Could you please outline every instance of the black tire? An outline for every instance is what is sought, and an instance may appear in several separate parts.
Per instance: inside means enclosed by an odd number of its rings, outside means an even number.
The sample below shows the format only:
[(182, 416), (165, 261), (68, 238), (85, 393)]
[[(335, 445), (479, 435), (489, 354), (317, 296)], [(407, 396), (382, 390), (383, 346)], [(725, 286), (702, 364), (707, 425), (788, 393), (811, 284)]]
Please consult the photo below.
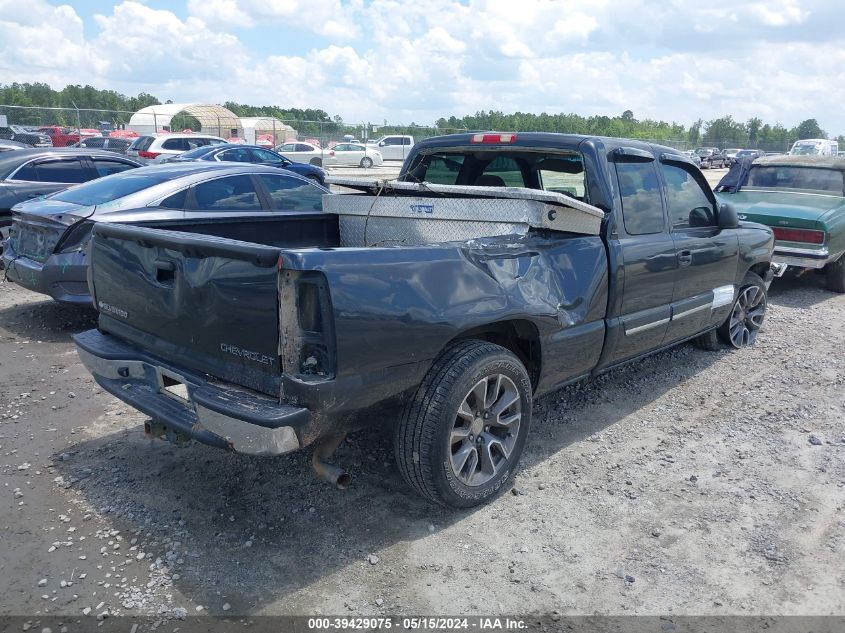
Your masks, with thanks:
[(715, 351), (722, 349), (723, 345), (717, 332), (715, 329), (700, 335), (692, 340), (693, 345), (698, 348), (707, 351)]
[(752, 272), (747, 272), (727, 317), (718, 329), (719, 338), (726, 344), (735, 348), (739, 348), (753, 345), (764, 320), (767, 307), (767, 292), (765, 284), (760, 276)]
[(845, 254), (836, 261), (828, 264), (824, 268), (826, 279), (826, 286), (828, 290), (839, 293), (845, 293)]
[(366, 156), (361, 159), (360, 163), (360, 167), (367, 169), (371, 168), (373, 165), (373, 160)]
[(324, 186), (324, 182), (316, 175), (312, 174), (310, 174), (305, 177), (315, 183), (320, 184), (318, 185)]
[[(503, 347), (479, 340), (465, 340), (449, 348), (436, 360), (411, 400), (405, 407), (395, 433), (394, 448), (398, 467), (407, 483), (421, 496), (438, 504), (458, 508), (466, 508), (484, 503), (508, 488), (525, 445), (531, 420), (532, 388), (526, 369), (515, 355)], [(458, 413), (476, 393), (477, 387), (486, 380), (495, 381), (496, 388), (490, 410), (499, 404), (499, 385), (505, 383), (507, 389), (514, 388), (509, 397), (518, 396), (510, 406), (493, 415), (498, 419), (510, 409), (512, 418), (517, 415), (518, 430), (505, 436), (492, 436), (490, 431), (503, 431), (483, 421), (476, 411), (474, 421), (465, 428), (463, 423), (466, 418)], [(487, 441), (484, 437), (499, 437), (510, 443), (509, 454), (499, 453), (500, 460), (489, 479), (471, 486), (461, 479), (464, 466), (456, 474), (454, 467), (456, 456), (467, 448), (475, 453), (476, 465), (472, 465), (472, 472), (484, 477), (482, 451)], [(492, 455), (495, 440), (488, 444), (487, 455)], [(455, 436), (463, 431), (469, 432), (463, 439), (455, 440)], [(476, 423), (478, 437), (472, 438)], [(503, 402), (508, 392), (501, 391)], [(518, 403), (519, 414), (514, 414)], [(489, 413), (484, 409), (485, 420)], [(463, 465), (472, 462), (467, 458)]]
[(309, 161), (311, 165), (322, 167), (322, 159), (320, 158), (314, 157)]

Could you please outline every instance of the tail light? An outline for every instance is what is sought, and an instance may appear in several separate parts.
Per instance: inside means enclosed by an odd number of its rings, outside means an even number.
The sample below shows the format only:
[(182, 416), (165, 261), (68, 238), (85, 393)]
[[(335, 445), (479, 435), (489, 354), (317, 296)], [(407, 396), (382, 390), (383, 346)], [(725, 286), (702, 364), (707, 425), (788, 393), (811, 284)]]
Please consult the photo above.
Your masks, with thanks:
[(54, 252), (59, 253), (67, 253), (78, 250), (84, 250), (91, 236), (91, 232), (95, 222), (88, 220), (83, 220), (75, 223), (68, 228), (62, 236), (55, 247)]
[(160, 153), (156, 152), (143, 151), (139, 151), (138, 154), (139, 157), (149, 159), (154, 159), (160, 155)]
[(477, 144), (505, 144), (512, 143), (517, 139), (517, 135), (514, 133), (504, 133), (500, 134), (481, 133), (472, 135), (471, 142)]
[(799, 242), (813, 244), (823, 244), (825, 240), (825, 232), (816, 230), (783, 228), (775, 227), (773, 231), (775, 239), (781, 241)]

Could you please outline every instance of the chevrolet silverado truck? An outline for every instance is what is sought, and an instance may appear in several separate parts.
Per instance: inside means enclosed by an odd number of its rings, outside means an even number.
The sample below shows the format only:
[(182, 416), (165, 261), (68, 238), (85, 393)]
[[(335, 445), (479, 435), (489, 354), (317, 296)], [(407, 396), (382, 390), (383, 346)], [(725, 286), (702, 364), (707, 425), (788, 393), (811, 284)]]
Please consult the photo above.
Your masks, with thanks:
[[(146, 228), (96, 224), (91, 242), (89, 285), (99, 312), (98, 328), (75, 336), (80, 358), (104, 389), (148, 415), (146, 433), (175, 441), (190, 439), (241, 453), (276, 455), (314, 445), (313, 464), (319, 475), (343, 487), (350, 475), (327, 461), (347, 432), (390, 421), (398, 467), (410, 487), (433, 503), (466, 508), (492, 499), (512, 479), (528, 435), (534, 397), (690, 339), (707, 349), (753, 345), (765, 317), (773, 242), (771, 228), (739, 221), (731, 205), (719, 206), (710, 187), (688, 157), (673, 149), (630, 140), (539, 133), (515, 134), (483, 133), (438, 137), (415, 144), (398, 181), (362, 183), (357, 194), (324, 196), (327, 221), (339, 223), (338, 239), (295, 249), (276, 246)], [(393, 205), (395, 218), (377, 209)]]

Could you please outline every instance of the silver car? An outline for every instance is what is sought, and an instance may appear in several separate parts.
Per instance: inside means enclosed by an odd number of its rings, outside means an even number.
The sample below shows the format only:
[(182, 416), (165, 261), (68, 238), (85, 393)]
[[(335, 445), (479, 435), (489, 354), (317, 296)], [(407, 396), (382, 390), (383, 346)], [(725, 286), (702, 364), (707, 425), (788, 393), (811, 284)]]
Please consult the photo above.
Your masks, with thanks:
[(200, 134), (189, 134), (185, 133), (175, 134), (168, 133), (155, 136), (139, 136), (126, 151), (126, 155), (136, 159), (145, 164), (155, 164), (164, 162), (165, 160), (202, 146), (227, 143), (227, 141), (219, 137)]

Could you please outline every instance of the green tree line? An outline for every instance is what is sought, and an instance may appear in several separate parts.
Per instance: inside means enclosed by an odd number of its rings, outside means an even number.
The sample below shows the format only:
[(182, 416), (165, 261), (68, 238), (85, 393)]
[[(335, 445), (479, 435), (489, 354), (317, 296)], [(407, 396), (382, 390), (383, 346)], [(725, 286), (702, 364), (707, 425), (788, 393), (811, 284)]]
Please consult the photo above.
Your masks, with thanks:
[[(754, 117), (744, 122), (735, 120), (729, 115), (707, 121), (700, 119), (688, 127), (678, 123), (635, 118), (632, 111), (628, 110), (616, 117), (596, 116), (585, 117), (577, 114), (538, 114), (517, 112), (509, 115), (498, 111), (481, 111), (471, 116), (442, 118), (437, 120), (436, 127), (443, 129), (556, 132), (621, 137), (655, 141), (683, 148), (706, 146), (753, 148), (775, 151), (788, 149), (796, 140), (810, 138), (828, 138), (827, 133), (821, 129), (815, 117), (805, 120), (793, 128), (788, 128), (780, 123), (764, 123), (760, 118)], [(845, 151), (845, 134), (836, 138)]]
[[(700, 119), (689, 125), (646, 118), (638, 120), (630, 109), (615, 117), (600, 115), (587, 116), (571, 113), (507, 113), (491, 110), (460, 117), (438, 118), (434, 126), (376, 124), (370, 135), (404, 133), (422, 137), (452, 132), (485, 130), (555, 132), (622, 137), (656, 141), (684, 148), (699, 146), (745, 147), (776, 151), (787, 149), (796, 140), (804, 138), (828, 138), (815, 118), (809, 118), (790, 129), (780, 123), (766, 123), (756, 116), (743, 122), (729, 115), (705, 121)], [(82, 127), (96, 127), (98, 121), (106, 120), (116, 125), (127, 123), (131, 113), (147, 106), (163, 103), (156, 96), (145, 93), (132, 97), (110, 90), (100, 90), (92, 86), (69, 85), (58, 91), (43, 83), (13, 83), (0, 86), (0, 106), (26, 106), (34, 109), (0, 108), (0, 114), (6, 114), (10, 122), (26, 125), (56, 124), (72, 127), (77, 125), (76, 107), (80, 109), (79, 117)], [(227, 101), (224, 106), (239, 116), (262, 116), (275, 117), (293, 125), (301, 135), (321, 135), (362, 134), (361, 125), (346, 125), (340, 116), (333, 116), (321, 109), (309, 108), (303, 109), (278, 106), (256, 106)], [(173, 124), (174, 129), (199, 128), (199, 122), (186, 115)], [(845, 151), (845, 134), (836, 138)], [(67, 109), (51, 111), (48, 107)], [(86, 108), (99, 112), (85, 112)]]

